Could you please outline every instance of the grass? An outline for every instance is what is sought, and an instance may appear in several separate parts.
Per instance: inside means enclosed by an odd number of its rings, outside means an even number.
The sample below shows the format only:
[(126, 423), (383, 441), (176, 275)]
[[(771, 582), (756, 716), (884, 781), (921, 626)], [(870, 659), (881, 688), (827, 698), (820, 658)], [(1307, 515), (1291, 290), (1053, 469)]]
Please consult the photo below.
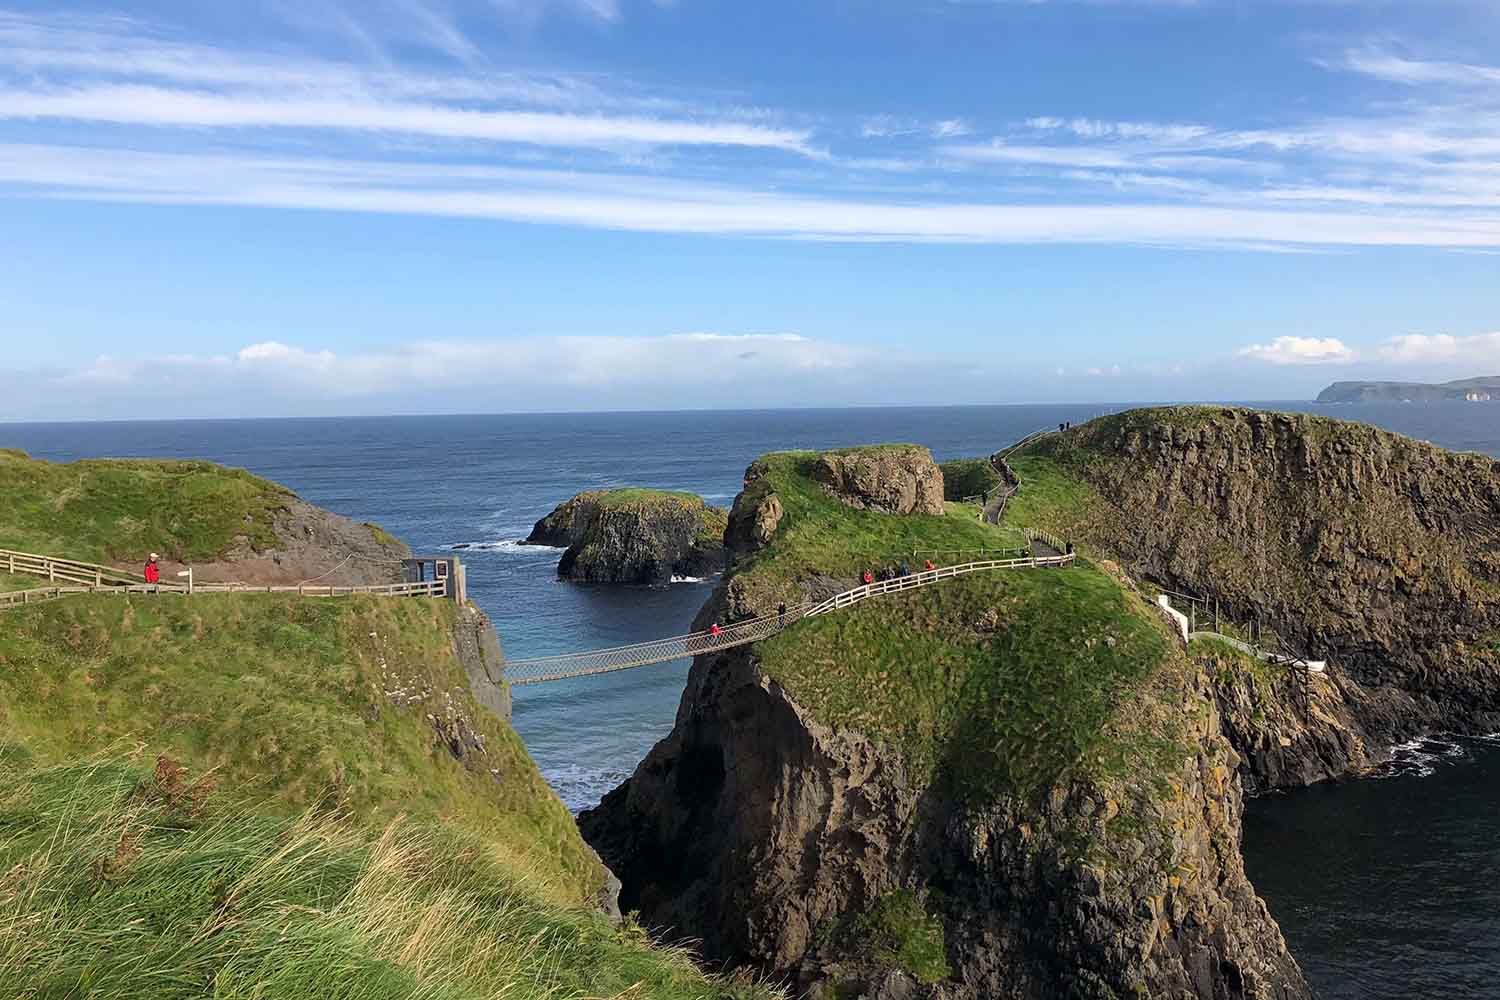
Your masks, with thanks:
[(958, 459), (939, 464), (944, 476), (944, 498), (949, 501), (959, 501), (984, 494), (1001, 485), (1001, 478), (987, 459)]
[(705, 505), (701, 497), (693, 493), (642, 488), (620, 488), (594, 492), (589, 494), (601, 508), (610, 509), (638, 505), (671, 504), (693, 508), (701, 508)]
[(0, 593), (40, 588), (50, 586), (47, 580), (20, 575), (11, 575), (0, 570)]
[(920, 983), (934, 985), (949, 977), (952, 972), (947, 960), (942, 920), (927, 913), (918, 896), (906, 890), (896, 890), (881, 897), (856, 922), (859, 939), (874, 960), (886, 966), (903, 969)]
[(218, 557), (244, 539), (255, 549), (274, 545), (273, 516), (291, 494), (282, 487), (244, 471), (196, 461), (90, 460), (59, 464), (33, 459), (7, 448), (0, 452), (0, 547), (96, 562), (142, 559), (148, 551), (157, 551), (174, 560), (206, 561)]
[(186, 774), (164, 759), (151, 771), (135, 761), (110, 758), (60, 765), (40, 764), (9, 746), (0, 752), (0, 973), (11, 996), (28, 1000), (69, 997), (178, 1000), (213, 996), (217, 1000), (477, 1000), (502, 997), (560, 1000), (612, 997), (648, 1000), (751, 1000), (773, 996), (767, 989), (707, 978), (679, 951), (652, 947), (638, 928), (613, 929), (601, 916), (542, 901), (476, 837), (428, 824), (393, 819), (382, 831), (368, 831), (336, 815), (265, 816), (252, 803)]
[(1085, 563), (1065, 570), (1010, 571), (962, 577), (936, 586), (861, 604), (840, 613), (808, 620), (758, 646), (763, 666), (802, 704), (814, 706), (821, 719), (882, 737), (899, 749), (919, 779), (938, 782), (960, 800), (984, 800), (1008, 793), (1030, 796), (1058, 781), (1067, 769), (1081, 762), (1106, 774), (1120, 754), (1105, 725), (1168, 654), (1169, 642), (1143, 603), (1133, 599), (1107, 574)]
[[(1172, 736), (1114, 725), (1123, 706), (1132, 704), (1150, 676), (1174, 654), (1171, 641), (1158, 617), (1105, 568), (1083, 561), (1063, 570), (1018, 570), (968, 576), (803, 622), (755, 647), (763, 668), (824, 722), (852, 727), (896, 747), (920, 779), (940, 783), (958, 800), (988, 800), (1003, 794), (1034, 795), (1077, 766), (1106, 778), (1140, 762), (1146, 742), (1170, 754), (1177, 746)], [(993, 549), (1015, 544), (1016, 532), (984, 524), (954, 504), (944, 516), (895, 516), (845, 507), (809, 479), (814, 453), (778, 453), (760, 459), (753, 488), (778, 494), (785, 515), (770, 545), (735, 567), (736, 585), (761, 608), (795, 596), (798, 581), (814, 576), (852, 577), (870, 564), (882, 565), (914, 549)], [(1046, 526), (1066, 520), (1079, 488), (1055, 481), (1037, 484), (1028, 513)]]
[[(810, 476), (819, 452), (784, 452), (764, 456), (756, 462), (763, 474), (751, 488), (778, 494), (784, 513), (773, 542), (740, 566), (738, 574), (789, 599), (794, 599), (792, 582), (812, 574), (856, 579), (863, 571), (912, 557), (914, 552), (934, 550), (991, 550), (1016, 546), (1018, 534), (979, 521), (972, 506), (948, 504), (944, 515), (897, 515), (851, 508), (836, 501)], [(910, 446), (875, 446), (890, 449)]]
[[(571, 816), (544, 783), (513, 729), (474, 703), (463, 668), (454, 657), (449, 629), (456, 610), (450, 602), (361, 597), (317, 600), (278, 595), (200, 595), (193, 598), (100, 596), (82, 596), (8, 611), (0, 635), (0, 741), (23, 743), (41, 761), (55, 764), (138, 741), (154, 753), (168, 753), (197, 769), (212, 769), (223, 785), (264, 799), (267, 807), (289, 815), (312, 806), (343, 809), (358, 820), (380, 824), (398, 812), (444, 820), (506, 845), (517, 867), (533, 871), (557, 898), (577, 901), (591, 896), (603, 875), (578, 837)], [(460, 761), (447, 749), (443, 737), (462, 727), (480, 746)]]

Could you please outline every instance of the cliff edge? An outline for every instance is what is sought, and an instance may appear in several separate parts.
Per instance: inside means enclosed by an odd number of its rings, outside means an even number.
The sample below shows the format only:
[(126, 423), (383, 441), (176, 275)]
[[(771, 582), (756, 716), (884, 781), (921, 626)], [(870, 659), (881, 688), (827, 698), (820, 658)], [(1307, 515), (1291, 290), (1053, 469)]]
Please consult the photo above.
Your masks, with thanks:
[[(1109, 562), (1081, 560), (1074, 567), (970, 575), (799, 623), (769, 641), (695, 659), (674, 729), (626, 783), (579, 819), (584, 835), (623, 880), (622, 905), (675, 934), (700, 938), (708, 958), (786, 978), (816, 997), (1040, 1000), (1053, 997), (1303, 998), (1308, 990), (1276, 926), (1245, 877), (1239, 854), (1240, 785), (1237, 754), (1225, 738), (1212, 686), (1132, 580)], [(829, 477), (823, 454), (782, 452), (753, 463), (729, 526), (735, 561), (702, 616), (725, 621), (848, 588), (863, 569), (932, 552), (945, 562), (966, 551), (1015, 546), (1017, 534), (984, 524), (965, 507), (899, 514), (837, 494), (851, 479)], [(913, 466), (912, 482), (933, 482)]]

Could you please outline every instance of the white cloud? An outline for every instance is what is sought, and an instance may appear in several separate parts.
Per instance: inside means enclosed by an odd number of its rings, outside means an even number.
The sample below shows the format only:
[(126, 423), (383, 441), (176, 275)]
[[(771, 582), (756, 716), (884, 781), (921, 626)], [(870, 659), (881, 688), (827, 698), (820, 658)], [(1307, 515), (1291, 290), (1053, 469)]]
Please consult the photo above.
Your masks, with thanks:
[(1367, 212), (1285, 211), (1166, 203), (1109, 205), (904, 200), (900, 203), (771, 192), (751, 188), (608, 173), (451, 165), (140, 153), (114, 149), (0, 144), (0, 184), (57, 197), (134, 203), (217, 204), (489, 219), (647, 231), (845, 240), (964, 243), (1106, 243), (1226, 247), (1423, 246), (1484, 249), (1500, 247), (1500, 216), (1437, 216), (1389, 211)]
[(1355, 352), (1337, 338), (1308, 338), (1293, 336), (1282, 336), (1267, 344), (1253, 344), (1239, 351), (1238, 356), (1277, 365), (1305, 365), (1346, 364), (1355, 360)]
[(1408, 59), (1377, 49), (1346, 51), (1342, 64), (1344, 68), (1385, 81), (1409, 85), (1446, 84), (1487, 87), (1500, 85), (1500, 67), (1447, 61), (1429, 61)]
[(1399, 336), (1386, 341), (1377, 353), (1381, 360), (1395, 364), (1431, 363), (1475, 365), (1484, 364), (1500, 364), (1500, 331), (1477, 335), (1460, 337), (1444, 334), (1431, 335), (1415, 334)]
[(754, 146), (801, 151), (809, 137), (805, 131), (783, 130), (730, 121), (704, 123), (677, 120), (574, 115), (529, 111), (478, 111), (433, 104), (209, 94), (165, 88), (129, 85), (92, 87), (48, 92), (0, 89), (0, 119), (58, 119), (155, 126), (350, 130), (560, 146), (609, 148), (625, 144)]

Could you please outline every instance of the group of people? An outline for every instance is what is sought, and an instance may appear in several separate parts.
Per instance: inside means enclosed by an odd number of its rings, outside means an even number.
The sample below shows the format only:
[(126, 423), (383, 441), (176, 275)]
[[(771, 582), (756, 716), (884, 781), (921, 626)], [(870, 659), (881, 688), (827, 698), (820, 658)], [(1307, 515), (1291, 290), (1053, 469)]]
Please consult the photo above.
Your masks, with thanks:
[[(861, 582), (866, 585), (911, 576), (911, 571), (907, 562), (903, 560), (898, 564), (893, 564), (873, 570), (865, 570), (861, 577)], [(923, 571), (931, 571), (937, 568), (930, 558), (924, 561)]]

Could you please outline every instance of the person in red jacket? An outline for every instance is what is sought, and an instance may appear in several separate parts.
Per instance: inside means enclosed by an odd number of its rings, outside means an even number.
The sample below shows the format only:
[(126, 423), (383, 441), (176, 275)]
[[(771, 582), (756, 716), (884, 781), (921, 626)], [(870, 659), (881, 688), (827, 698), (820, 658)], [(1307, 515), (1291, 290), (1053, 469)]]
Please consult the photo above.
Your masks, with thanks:
[(146, 583), (154, 585), (159, 583), (160, 577), (160, 571), (157, 563), (159, 556), (154, 552), (150, 554), (149, 559), (144, 568), (143, 575)]
[(931, 571), (936, 568), (932, 560), (927, 558), (924, 565), (924, 571)]
[(873, 574), (867, 570), (863, 573), (862, 581), (866, 586), (874, 582)]

